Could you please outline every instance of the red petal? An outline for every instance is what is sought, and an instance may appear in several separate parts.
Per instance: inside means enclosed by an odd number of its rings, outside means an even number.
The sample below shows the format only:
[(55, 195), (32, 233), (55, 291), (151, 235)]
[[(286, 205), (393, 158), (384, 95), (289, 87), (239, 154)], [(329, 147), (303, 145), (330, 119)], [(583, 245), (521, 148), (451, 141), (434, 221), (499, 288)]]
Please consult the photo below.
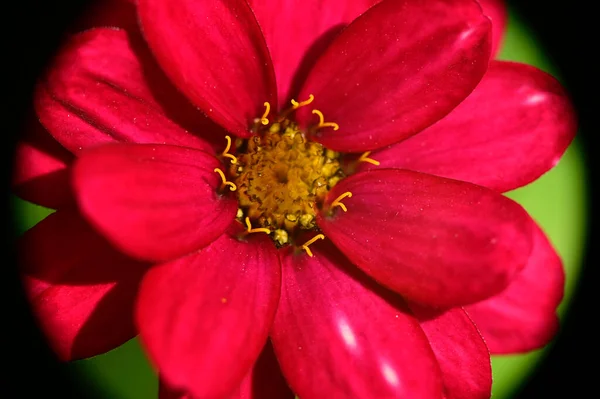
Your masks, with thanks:
[(332, 150), (348, 152), (371, 150), (394, 143), (418, 132), (442, 118), (462, 101), (472, 91), (487, 69), (490, 51), (490, 21), (482, 14), (479, 5), (470, 0), (434, 0), (423, 2), (408, 0), (385, 0), (367, 11), (348, 26), (319, 60), (310, 74), (299, 97), (303, 99), (314, 93), (315, 99), (311, 106), (298, 109), (298, 120), (305, 125), (315, 125), (319, 118), (311, 113), (312, 108), (322, 111), (327, 121), (339, 123), (339, 131), (323, 127), (313, 137)]
[(574, 110), (560, 83), (551, 76), (531, 66), (509, 62), (492, 61), (487, 74), (474, 92), (447, 117), (419, 134), (397, 144), (373, 153), (371, 157), (381, 163), (380, 167), (404, 168), (475, 183), (503, 192), (514, 189), (532, 182), (555, 165), (575, 136), (577, 127)]
[(222, 179), (213, 170), (221, 165), (214, 157), (204, 152), (183, 147), (135, 144), (112, 144), (91, 149), (74, 163), (74, 190), (83, 214), (119, 248), (128, 254), (138, 258), (156, 261), (170, 260), (197, 250), (210, 243), (224, 232), (234, 218), (237, 208), (236, 200), (216, 193)]
[(500, 292), (526, 263), (531, 249), (531, 220), (521, 206), (506, 197), (487, 189), (467, 183), (404, 170), (383, 169), (355, 174), (341, 181), (328, 194), (324, 208), (328, 209), (332, 201), (344, 192), (351, 192), (353, 197), (342, 199), (348, 210), (334, 209), (333, 216), (318, 215), (317, 222), (323, 231), (351, 261), (378, 281), (413, 301), (440, 307), (452, 307), (475, 302)]
[(492, 49), (491, 53), (493, 59), (500, 50), (502, 44), (505, 32), (508, 15), (506, 5), (504, 0), (477, 0), (480, 4), (483, 10), (483, 13), (491, 19), (492, 23)]
[(139, 34), (139, 30), (138, 25), (135, 1), (123, 0), (101, 0), (91, 2), (91, 4), (71, 28), (74, 33), (97, 27), (116, 27), (124, 29), (133, 34)]
[(274, 399), (294, 399), (295, 395), (290, 389), (282, 373), (273, 349), (271, 341), (268, 341), (256, 363), (243, 380), (239, 388), (229, 399), (261, 399), (265, 398)]
[(561, 260), (541, 229), (536, 225), (534, 232), (534, 244), (532, 252), (526, 267), (517, 276), (506, 290), (495, 296), (486, 300), (467, 307), (467, 311), (481, 332), (491, 352), (497, 354), (525, 352), (540, 348), (549, 343), (559, 328), (559, 321), (556, 314), (556, 309), (563, 297), (564, 283), (565, 276)]
[[(120, 30), (98, 28), (73, 36), (53, 63), (48, 74), (38, 85), (35, 100), (35, 106), (41, 122), (61, 144), (75, 154), (91, 146), (116, 141), (143, 143), (173, 144), (208, 150), (212, 149), (207, 143), (187, 131), (171, 119), (195, 117), (202, 121), (201, 115), (197, 111), (190, 116), (189, 109), (190, 105), (173, 93), (173, 89), (153, 63), (150, 55), (141, 42), (128, 39), (127, 32)], [(171, 105), (166, 106), (156, 100), (155, 95)]]
[(140, 337), (151, 359), (157, 367), (163, 379), (175, 389), (188, 392), (200, 398), (221, 397), (231, 393), (240, 383), (258, 357), (266, 341), (276, 308), (280, 289), (280, 268), (275, 248), (269, 238), (260, 234), (249, 236), (249, 241), (240, 241), (226, 234), (202, 251), (152, 269), (148, 272), (141, 285), (137, 308), (137, 321), (140, 331)]
[(263, 33), (271, 55), (277, 80), (279, 104), (283, 109), (290, 106), (290, 99), (297, 96), (300, 88), (314, 64), (344, 27), (362, 13), (380, 0), (349, 0), (345, 1), (299, 0), (278, 1), (266, 0), (249, 0)]
[(355, 268), (332, 246), (320, 242), (310, 246), (314, 256), (287, 252), (282, 257), (283, 283), (281, 297), (271, 335), (276, 354), (285, 376), (293, 390), (300, 398), (309, 399), (330, 397), (359, 399), (386, 398), (441, 398), (441, 378), (439, 369), (427, 340), (418, 323), (410, 313), (400, 297), (378, 286)]
[(48, 339), (51, 346), (62, 360), (73, 360), (101, 354), (122, 344), (136, 335), (132, 314), (134, 297), (145, 266), (118, 253), (102, 238), (91, 229), (75, 211), (61, 210), (49, 216), (24, 234), (19, 243), (24, 288), (31, 303), (32, 309)]
[(12, 178), (12, 188), (15, 194), (26, 200), (46, 207), (55, 209), (72, 204), (73, 200), (67, 168), (75, 157), (54, 140), (45, 130), (36, 119), (31, 118), (26, 126), (24, 133), (17, 144), (15, 152), (15, 161)]
[(173, 389), (166, 384), (160, 378), (159, 380), (158, 399), (193, 399), (192, 397), (184, 392)]
[(489, 399), (491, 395), (492, 377), (490, 355), (487, 347), (476, 327), (464, 311), (460, 308), (454, 308), (443, 313), (411, 304), (410, 308), (421, 323), (421, 327), (427, 336), (442, 371), (445, 399)]
[[(237, 392), (231, 395), (227, 396), (227, 399), (294, 399), (295, 396), (289, 388), (280, 370), (270, 341), (268, 341), (254, 366), (244, 378)], [(166, 386), (163, 381), (159, 381), (159, 399), (192, 399), (189, 395), (175, 391)]]
[(277, 100), (275, 77), (267, 48), (259, 26), (248, 4), (243, 0), (198, 1), (189, 0), (138, 0), (138, 10), (143, 33), (159, 62), (175, 84), (184, 93), (205, 113), (228, 130), (241, 137), (249, 137), (248, 129), (254, 118), (261, 116), (265, 110), (263, 104), (266, 100), (275, 107)]

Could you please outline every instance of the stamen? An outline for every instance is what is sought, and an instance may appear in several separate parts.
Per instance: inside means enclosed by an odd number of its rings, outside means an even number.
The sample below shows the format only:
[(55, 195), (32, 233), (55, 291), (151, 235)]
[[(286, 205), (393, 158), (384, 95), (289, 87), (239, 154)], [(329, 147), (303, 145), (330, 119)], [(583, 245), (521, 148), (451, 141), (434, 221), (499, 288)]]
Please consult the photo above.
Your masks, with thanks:
[(215, 168), (213, 171), (218, 173), (220, 176), (222, 180), (222, 184), (221, 188), (223, 188), (226, 186), (230, 186), (230, 191), (235, 191), (237, 190), (237, 186), (234, 183), (227, 181), (223, 171), (218, 168)]
[(292, 106), (293, 104), (292, 109), (295, 110), (299, 108), (307, 105), (313, 102), (314, 98), (313, 94), (310, 94), (308, 99), (304, 101), (299, 102), (293, 99), (291, 100)]
[(247, 232), (248, 234), (253, 233), (263, 232), (267, 234), (270, 234), (271, 232), (269, 229), (265, 228), (255, 228), (253, 229), (251, 225), (250, 218), (246, 216), (245, 221), (247, 228)]
[(348, 191), (344, 193), (335, 199), (331, 204), (331, 208), (333, 208), (336, 206), (337, 206), (341, 207), (344, 212), (348, 212), (346, 207), (343, 203), (339, 202), (346, 197), (350, 198), (352, 197), (352, 193)]
[(359, 164), (361, 162), (367, 162), (372, 164), (376, 166), (380, 166), (380, 162), (374, 159), (368, 157), (371, 153), (371, 151), (366, 151), (368, 152), (363, 153), (358, 160)]
[(313, 257), (312, 251), (309, 249), (309, 245), (310, 245), (319, 239), (323, 239), (326, 237), (322, 234), (318, 234), (312, 238), (304, 244), (301, 246), (303, 250), (305, 250), (307, 254), (311, 257)]
[(264, 107), (265, 105), (266, 109), (261, 118), (260, 117), (260, 121), (262, 125), (266, 125), (269, 123), (269, 119), (266, 117), (269, 115), (270, 111), (270, 103), (268, 102), (264, 102)]
[(231, 159), (231, 164), (237, 164), (237, 158), (233, 155), (228, 153), (231, 147), (231, 140), (230, 136), (226, 135), (225, 137), (227, 141), (227, 144), (225, 149), (222, 153), (221, 155), (223, 156)]
[(339, 128), (339, 126), (337, 123), (333, 122), (324, 122), (324, 116), (322, 112), (316, 109), (312, 109), (312, 113), (318, 115), (319, 117), (319, 123), (317, 127), (317, 128), (330, 127), (332, 127), (336, 132)]

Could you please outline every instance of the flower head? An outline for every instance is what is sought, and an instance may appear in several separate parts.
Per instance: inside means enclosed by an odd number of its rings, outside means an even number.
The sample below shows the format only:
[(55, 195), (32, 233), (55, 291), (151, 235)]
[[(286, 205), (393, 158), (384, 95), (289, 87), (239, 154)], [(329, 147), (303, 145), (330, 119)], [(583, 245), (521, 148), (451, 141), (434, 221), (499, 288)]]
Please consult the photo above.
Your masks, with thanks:
[[(21, 145), (15, 189), (25, 198), (59, 209), (23, 237), (25, 280), (30, 297), (57, 352), (65, 359), (91, 356), (113, 348), (138, 333), (164, 384), (160, 395), (170, 395), (172, 389), (195, 398), (238, 397), (294, 397), (288, 387), (302, 398), (355, 397), (481, 398), (490, 395), (491, 379), (488, 348), (495, 353), (527, 350), (546, 344), (556, 326), (554, 311), (562, 295), (562, 265), (545, 236), (520, 205), (500, 194), (535, 180), (555, 164), (572, 139), (575, 129), (573, 111), (560, 85), (550, 76), (527, 65), (489, 60), (499, 38), (492, 42), (491, 23), (474, 0), (293, 1), (246, 0), (137, 0), (141, 31), (97, 28), (72, 36), (38, 86), (35, 106), (41, 123), (60, 145), (37, 133)], [(532, 278), (543, 264), (550, 269), (544, 283)], [(521, 305), (526, 317), (509, 310)], [(523, 295), (534, 286), (540, 295)]]

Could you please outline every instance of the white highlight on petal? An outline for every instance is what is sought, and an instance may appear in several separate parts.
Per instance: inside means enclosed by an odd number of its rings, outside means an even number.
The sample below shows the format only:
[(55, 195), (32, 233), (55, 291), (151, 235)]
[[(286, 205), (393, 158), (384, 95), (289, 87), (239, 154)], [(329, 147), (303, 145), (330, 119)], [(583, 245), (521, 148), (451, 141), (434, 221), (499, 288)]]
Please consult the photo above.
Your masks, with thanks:
[(475, 28), (474, 27), (464, 31), (458, 38), (457, 42), (462, 42), (466, 40), (475, 32)]
[(352, 349), (356, 349), (357, 345), (356, 338), (350, 326), (347, 322), (345, 318), (339, 316), (338, 321), (338, 329), (341, 336), (343, 340), (348, 347)]
[(385, 361), (381, 361), (381, 365), (380, 369), (382, 374), (387, 382), (392, 386), (397, 387), (400, 383), (398, 376), (392, 367)]
[(542, 102), (546, 99), (546, 94), (541, 93), (537, 93), (529, 96), (525, 99), (525, 104), (530, 105), (534, 105), (538, 104)]

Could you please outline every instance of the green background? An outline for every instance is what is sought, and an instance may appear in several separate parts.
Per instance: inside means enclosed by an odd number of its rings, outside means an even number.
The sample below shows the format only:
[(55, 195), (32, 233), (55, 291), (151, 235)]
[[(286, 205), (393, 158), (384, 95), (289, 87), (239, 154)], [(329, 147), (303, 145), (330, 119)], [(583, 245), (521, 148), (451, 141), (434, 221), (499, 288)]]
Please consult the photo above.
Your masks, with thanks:
[[(586, 228), (586, 180), (582, 152), (577, 138), (560, 162), (554, 169), (532, 184), (506, 194), (522, 204), (547, 233), (563, 260), (566, 271), (565, 297), (559, 309), (559, 314), (563, 320), (568, 311), (570, 299), (576, 287), (580, 267)], [(77, 378), (89, 387), (89, 393), (112, 399), (149, 399), (157, 397), (157, 380), (140, 347), (136, 338), (120, 347), (103, 355), (71, 363), (67, 366)], [(494, 380), (493, 398), (510, 398), (528, 378), (538, 362), (542, 361), (552, 344), (543, 349), (522, 355), (496, 356), (492, 359)], [(499, 58), (527, 63), (538, 67), (556, 76), (555, 71), (528, 28), (515, 13), (510, 13), (508, 28)], [(17, 232), (21, 233), (32, 226), (48, 214), (49, 210), (15, 199), (15, 210), (17, 214)]]

